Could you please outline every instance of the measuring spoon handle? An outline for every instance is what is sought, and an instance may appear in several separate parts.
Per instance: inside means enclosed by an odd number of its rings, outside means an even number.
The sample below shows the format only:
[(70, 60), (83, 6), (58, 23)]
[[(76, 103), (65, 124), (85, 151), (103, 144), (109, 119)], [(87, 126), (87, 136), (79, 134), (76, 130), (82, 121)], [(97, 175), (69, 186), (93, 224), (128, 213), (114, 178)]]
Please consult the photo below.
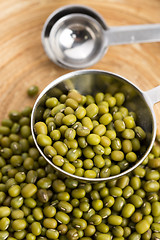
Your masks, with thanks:
[(145, 91), (145, 94), (149, 97), (152, 104), (154, 105), (156, 103), (160, 102), (160, 85), (158, 86), (153, 88), (147, 91)]
[(158, 24), (150, 24), (138, 25), (122, 26), (112, 27), (106, 30), (106, 39), (107, 43), (110, 47), (112, 45), (129, 44), (136, 43), (155, 42), (160, 42), (160, 23), (156, 23)]

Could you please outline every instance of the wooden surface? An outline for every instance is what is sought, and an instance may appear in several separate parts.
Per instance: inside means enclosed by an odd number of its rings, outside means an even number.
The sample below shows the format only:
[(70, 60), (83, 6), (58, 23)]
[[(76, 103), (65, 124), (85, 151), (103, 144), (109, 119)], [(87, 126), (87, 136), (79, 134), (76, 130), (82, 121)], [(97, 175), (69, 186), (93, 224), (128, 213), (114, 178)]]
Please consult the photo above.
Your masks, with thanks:
[[(15, 109), (21, 110), (27, 105), (33, 105), (35, 99), (31, 99), (27, 96), (26, 92), (29, 87), (35, 84), (39, 86), (40, 91), (49, 83), (61, 75), (71, 71), (60, 68), (50, 61), (45, 54), (41, 44), (41, 31), (46, 18), (56, 9), (64, 5), (71, 4), (82, 4), (93, 8), (99, 12), (105, 20), (109, 26), (113, 26), (135, 24), (160, 23), (160, 0), (94, 0), (90, 1), (86, 0), (77, 1), (69, 0), (61, 0), (57, 1), (45, 0), (0, 0), (0, 120), (7, 116), (9, 111)], [(117, 73), (127, 78), (134, 83), (144, 91), (148, 90), (160, 84), (160, 43), (147, 43), (143, 44), (137, 44), (118, 46), (113, 46), (109, 48), (107, 54), (96, 64), (91, 68), (111, 71)], [(160, 132), (160, 102), (154, 107), (156, 114), (158, 130)]]

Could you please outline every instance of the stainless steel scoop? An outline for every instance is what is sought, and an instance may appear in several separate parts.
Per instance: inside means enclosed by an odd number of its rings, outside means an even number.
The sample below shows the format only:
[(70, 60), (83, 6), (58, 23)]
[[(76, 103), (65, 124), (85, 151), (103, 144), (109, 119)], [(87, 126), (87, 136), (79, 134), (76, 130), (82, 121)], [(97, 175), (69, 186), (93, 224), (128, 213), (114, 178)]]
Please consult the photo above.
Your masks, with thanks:
[[(128, 80), (116, 74), (104, 71), (98, 70), (79, 70), (62, 76), (50, 83), (41, 93), (34, 104), (32, 113), (31, 118), (31, 128), (34, 141), (39, 151), (49, 164), (66, 176), (74, 178), (81, 181), (98, 182), (102, 181), (106, 181), (118, 178), (124, 175), (129, 173), (142, 163), (149, 153), (150, 152), (156, 137), (156, 124), (155, 115), (153, 109), (154, 104), (160, 101), (160, 86), (159, 86), (148, 91), (142, 91), (136, 86)], [(137, 125), (139, 125), (145, 130), (146, 134), (146, 139), (145, 144), (146, 150), (143, 155), (139, 157), (136, 163), (131, 164), (129, 168), (117, 175), (104, 178), (94, 178), (96, 179), (80, 177), (69, 173), (54, 165), (51, 159), (47, 158), (40, 147), (37, 143), (36, 136), (34, 129), (34, 125), (37, 121), (41, 121), (42, 119), (43, 112), (45, 108), (45, 102), (48, 97), (54, 96), (58, 97), (62, 94), (66, 94), (70, 89), (77, 89), (81, 94), (85, 95), (89, 94), (93, 95), (99, 92), (109, 92), (113, 93), (117, 91), (121, 91), (125, 93), (126, 99), (125, 106), (131, 111), (136, 112), (137, 116)]]
[(109, 28), (101, 16), (97, 12), (90, 8), (84, 6), (78, 5), (68, 5), (57, 10), (50, 15), (46, 21), (43, 28), (41, 37), (42, 39), (42, 43), (46, 53), (50, 59), (58, 65), (64, 68), (74, 69), (78, 69), (85, 68), (91, 66), (100, 60), (106, 52), (108, 47), (112, 45), (127, 44), (135, 43), (152, 42), (156, 42), (160, 41), (160, 24), (151, 24), (141, 25), (123, 26), (113, 27)]

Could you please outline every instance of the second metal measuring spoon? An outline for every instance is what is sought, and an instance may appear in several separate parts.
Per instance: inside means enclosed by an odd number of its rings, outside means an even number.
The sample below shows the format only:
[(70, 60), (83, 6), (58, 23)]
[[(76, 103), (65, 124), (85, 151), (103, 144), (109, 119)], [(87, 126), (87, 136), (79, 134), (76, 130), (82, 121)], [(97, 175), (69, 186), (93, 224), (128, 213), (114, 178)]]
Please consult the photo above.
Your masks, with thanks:
[(42, 43), (45, 50), (49, 58), (58, 65), (64, 68), (75, 69), (79, 69), (88, 67), (93, 65), (99, 61), (106, 52), (108, 47), (112, 45), (129, 44), (133, 43), (154, 42), (160, 42), (160, 23), (154, 24), (134, 25), (128, 26), (108, 27), (103, 19), (97, 12), (90, 8), (85, 6), (79, 5), (67, 5), (55, 11), (49, 16), (44, 25), (42, 32)]

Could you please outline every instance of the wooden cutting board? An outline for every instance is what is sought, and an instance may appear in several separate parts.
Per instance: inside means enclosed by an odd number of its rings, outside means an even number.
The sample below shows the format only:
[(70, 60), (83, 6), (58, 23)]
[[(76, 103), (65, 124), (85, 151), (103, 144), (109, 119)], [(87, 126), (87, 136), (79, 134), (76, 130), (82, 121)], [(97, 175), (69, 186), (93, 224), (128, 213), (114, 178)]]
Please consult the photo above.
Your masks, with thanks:
[[(46, 19), (53, 11), (62, 6), (69, 4), (82, 4), (93, 8), (99, 12), (105, 20), (109, 26), (118, 26), (136, 24), (160, 23), (160, 0), (154, 0), (95, 0), (90, 1), (86, 0), (76, 1), (78, 0), (61, 0), (57, 1), (45, 0), (0, 0), (0, 121), (7, 116), (10, 110), (21, 110), (28, 105), (32, 106), (36, 98), (32, 99), (27, 96), (27, 89), (32, 85), (38, 85), (41, 92), (45, 86), (58, 77), (70, 71), (61, 68), (57, 66), (48, 59), (41, 45), (41, 30)], [(113, 46), (109, 48), (107, 54), (96, 64), (90, 68), (99, 69), (110, 71), (121, 75), (127, 78), (134, 83), (140, 88), (145, 91), (150, 89), (160, 84), (160, 43), (146, 43), (144, 44), (137, 44), (118, 46)], [(156, 114), (158, 129), (160, 132), (160, 102), (154, 106)]]

